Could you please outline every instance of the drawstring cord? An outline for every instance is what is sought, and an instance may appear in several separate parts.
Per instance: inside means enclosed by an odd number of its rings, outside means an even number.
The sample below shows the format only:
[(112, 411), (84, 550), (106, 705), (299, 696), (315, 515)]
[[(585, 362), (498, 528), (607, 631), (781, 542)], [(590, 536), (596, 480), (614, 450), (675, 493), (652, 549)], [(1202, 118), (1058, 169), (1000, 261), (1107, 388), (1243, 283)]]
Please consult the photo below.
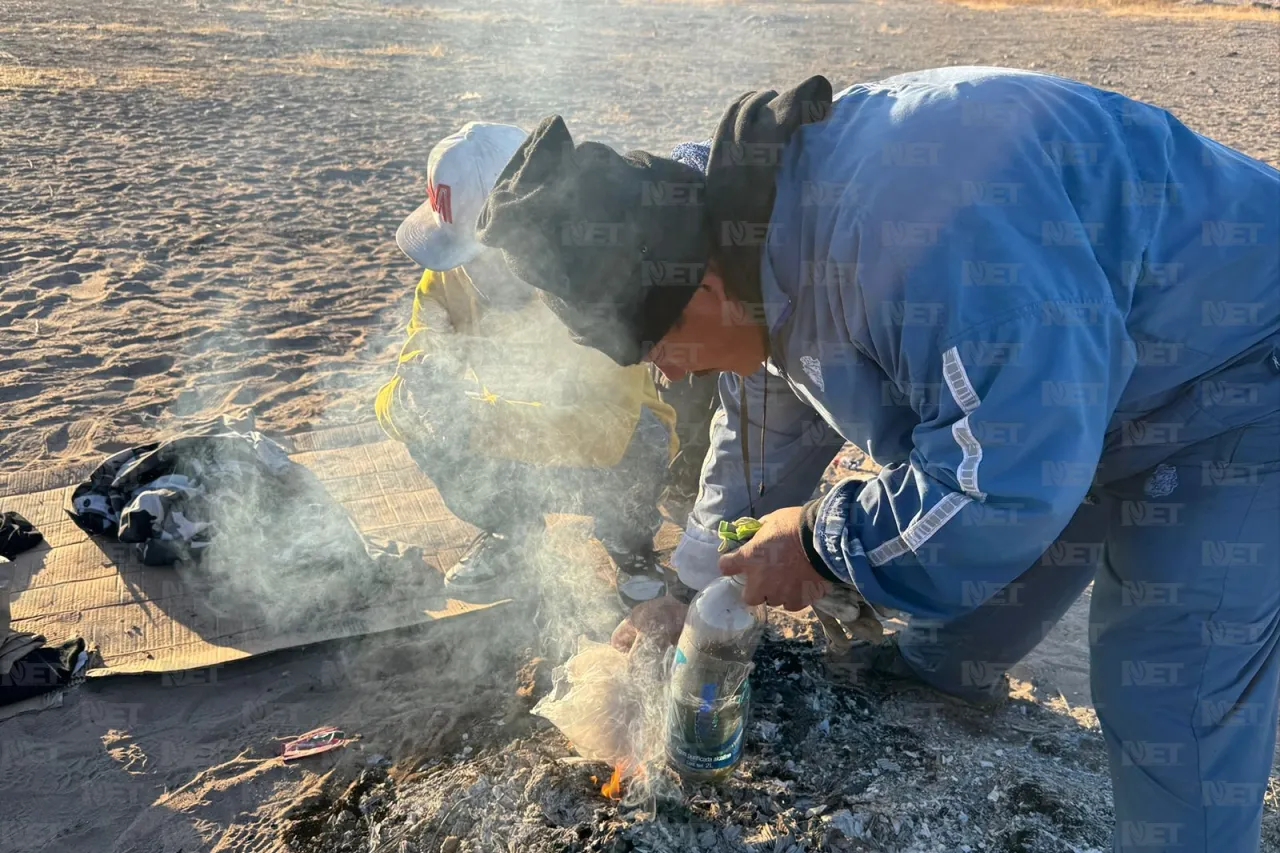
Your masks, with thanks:
[[(756, 514), (753, 494), (748, 433), (749, 427), (749, 418), (745, 378), (739, 375), (739, 427), (741, 448), (744, 470), (744, 476), (750, 516), (754, 518)], [(758, 486), (758, 495), (762, 497), (764, 493), (765, 463), (765, 427), (767, 420), (768, 379), (766, 373), (762, 393), (762, 422), (760, 428), (761, 460), (761, 476)]]
[(739, 374), (739, 427), (741, 450), (749, 511), (751, 517), (756, 517), (752, 488), (748, 432), (749, 425), (745, 378)]
[(766, 469), (765, 432), (767, 420), (768, 383), (767, 372), (762, 392), (762, 420), (760, 430), (760, 452), (761, 476), (758, 488), (758, 494), (762, 497), (764, 493), (765, 487), (764, 481), (766, 476)]

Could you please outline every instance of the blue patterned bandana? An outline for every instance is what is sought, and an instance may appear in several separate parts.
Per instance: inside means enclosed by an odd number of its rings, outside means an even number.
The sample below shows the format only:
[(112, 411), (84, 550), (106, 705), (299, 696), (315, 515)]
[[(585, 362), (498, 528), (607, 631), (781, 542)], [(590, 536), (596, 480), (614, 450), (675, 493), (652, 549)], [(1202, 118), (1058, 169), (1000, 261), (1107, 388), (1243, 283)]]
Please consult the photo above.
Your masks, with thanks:
[(709, 140), (699, 143), (687, 142), (677, 145), (673, 150), (670, 156), (671, 159), (696, 169), (704, 174), (707, 172), (711, 141)]

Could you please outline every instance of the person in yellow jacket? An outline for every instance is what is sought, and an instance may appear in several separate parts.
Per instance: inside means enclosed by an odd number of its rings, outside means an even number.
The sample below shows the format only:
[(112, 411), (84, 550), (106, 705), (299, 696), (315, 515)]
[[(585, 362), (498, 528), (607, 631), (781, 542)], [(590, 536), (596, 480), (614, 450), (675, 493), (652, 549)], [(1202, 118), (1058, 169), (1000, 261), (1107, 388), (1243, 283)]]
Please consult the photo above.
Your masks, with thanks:
[(476, 603), (504, 596), (523, 568), (529, 538), (542, 532), (544, 513), (586, 514), (595, 518), (595, 532), (615, 564), (619, 597), (626, 608), (663, 595), (667, 587), (651, 543), (661, 520), (657, 507), (671, 461), (678, 455), (674, 410), (662, 401), (646, 366), (620, 367), (599, 351), (578, 344), (533, 288), (512, 275), (499, 251), (485, 248), (475, 240), (475, 220), (500, 172), (528, 134), (516, 126), (471, 122), (436, 145), (428, 157), (427, 199), (400, 227), (395, 238), (400, 249), (426, 269), (417, 288), (407, 335), (394, 376), (379, 392), (375, 406), (379, 423), (389, 436), (404, 443), (454, 514), (483, 532), (445, 577), (452, 596)]

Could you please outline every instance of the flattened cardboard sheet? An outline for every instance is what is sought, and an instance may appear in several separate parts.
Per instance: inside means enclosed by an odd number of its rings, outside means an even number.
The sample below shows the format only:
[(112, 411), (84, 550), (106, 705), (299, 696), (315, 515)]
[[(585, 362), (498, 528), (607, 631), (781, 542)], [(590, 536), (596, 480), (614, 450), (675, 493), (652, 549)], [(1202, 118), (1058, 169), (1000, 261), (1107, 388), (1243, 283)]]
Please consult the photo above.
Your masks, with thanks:
[[(330, 612), (318, 612), (299, 626), (283, 631), (266, 619), (239, 619), (213, 613), (202, 598), (198, 569), (189, 572), (141, 565), (131, 546), (89, 538), (63, 512), (70, 491), (89, 474), (92, 465), (0, 477), (0, 507), (22, 513), (44, 534), (46, 542), (8, 564), (0, 564), (0, 582), (7, 581), (13, 630), (39, 632), (55, 643), (77, 634), (100, 650), (106, 667), (92, 670), (89, 675), (192, 670), (291, 647), (470, 615), (497, 605), (473, 605), (443, 598), (437, 578), (393, 602), (354, 609), (337, 601)], [(429, 570), (443, 574), (453, 564), (478, 532), (452, 515), (429, 480), (422, 474), (399, 443), (386, 440), (375, 425), (365, 424), (293, 436), (293, 459), (311, 469), (366, 535), (423, 547)]]

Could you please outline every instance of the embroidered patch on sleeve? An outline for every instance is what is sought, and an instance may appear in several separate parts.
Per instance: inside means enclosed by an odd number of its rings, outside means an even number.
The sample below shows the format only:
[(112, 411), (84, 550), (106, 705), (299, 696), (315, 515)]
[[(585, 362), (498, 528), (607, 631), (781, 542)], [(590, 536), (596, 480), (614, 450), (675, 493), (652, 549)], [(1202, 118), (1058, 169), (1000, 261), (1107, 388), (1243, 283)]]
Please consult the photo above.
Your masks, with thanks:
[(821, 364), (817, 358), (812, 356), (802, 356), (800, 360), (801, 366), (805, 373), (814, 384), (820, 392), (825, 390), (823, 377), (821, 368)]
[(1176, 467), (1162, 463), (1156, 467), (1144, 487), (1144, 495), (1154, 498), (1164, 497), (1172, 493), (1178, 487), (1178, 477)]

